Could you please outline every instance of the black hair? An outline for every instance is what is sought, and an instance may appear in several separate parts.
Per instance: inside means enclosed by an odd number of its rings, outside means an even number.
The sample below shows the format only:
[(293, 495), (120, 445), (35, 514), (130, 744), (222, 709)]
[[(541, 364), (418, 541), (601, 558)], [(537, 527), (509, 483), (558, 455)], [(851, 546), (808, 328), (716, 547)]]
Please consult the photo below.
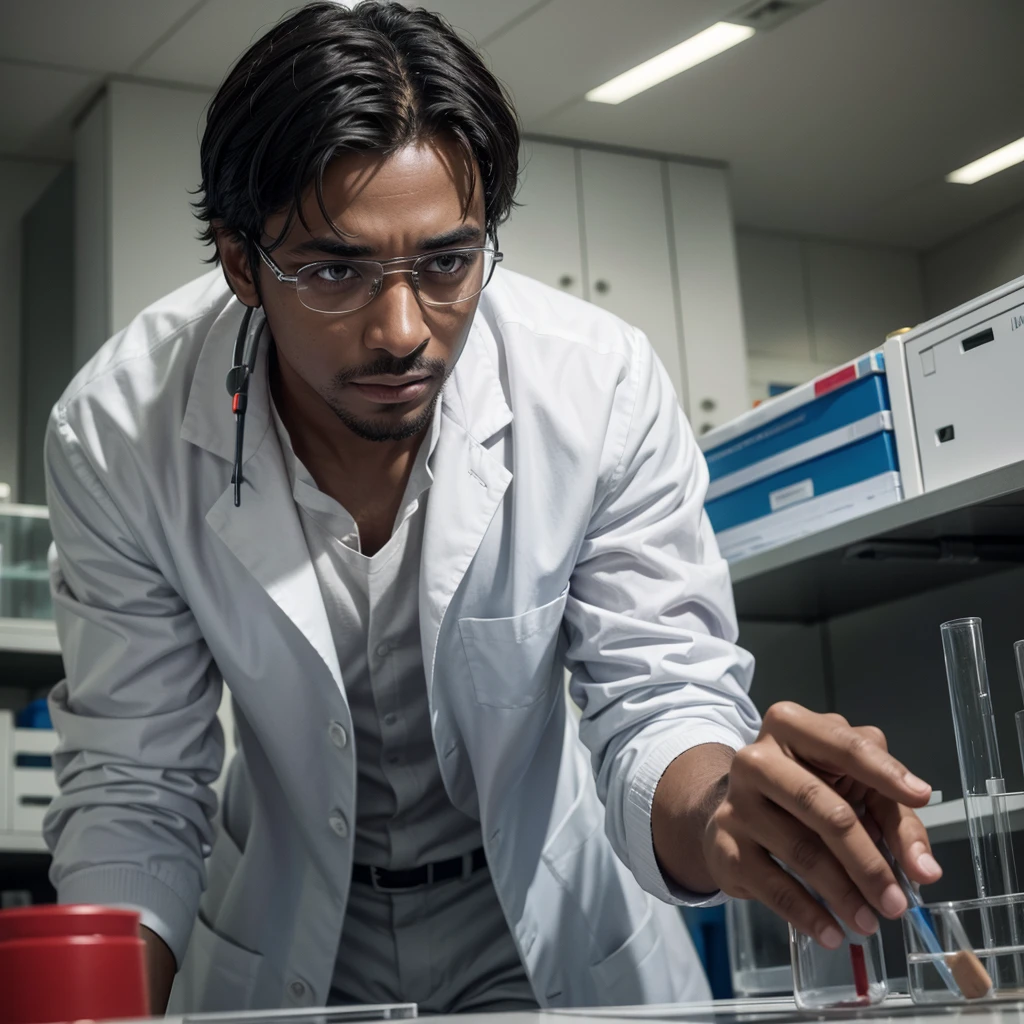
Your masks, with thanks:
[(214, 222), (245, 244), (251, 261), (267, 218), (287, 209), (286, 225), (270, 249), (281, 242), (297, 216), (302, 220), (301, 195), (313, 183), (321, 211), (330, 223), (323, 196), (322, 177), (331, 158), (345, 153), (370, 150), (388, 154), (419, 139), (448, 135), (458, 143), (473, 174), (480, 170), (488, 238), (492, 239), (513, 208), (518, 170), (519, 125), (510, 97), (476, 52), (441, 17), (422, 9), (410, 10), (389, 0), (365, 0), (350, 9), (332, 0), (320, 0), (296, 10), (257, 40), (233, 66), (211, 102), (200, 150), (202, 181), (194, 209), (206, 226), (199, 237), (208, 244), (214, 243)]

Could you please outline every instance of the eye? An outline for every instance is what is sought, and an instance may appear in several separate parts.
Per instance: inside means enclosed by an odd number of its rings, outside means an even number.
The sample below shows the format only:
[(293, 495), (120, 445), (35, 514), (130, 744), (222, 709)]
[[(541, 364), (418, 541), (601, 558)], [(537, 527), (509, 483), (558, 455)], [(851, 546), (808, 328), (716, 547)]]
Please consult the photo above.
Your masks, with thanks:
[(442, 275), (452, 275), (460, 273), (468, 267), (472, 261), (473, 253), (459, 252), (440, 253), (430, 260), (423, 269), (428, 273)]
[(314, 276), (321, 282), (328, 284), (335, 284), (349, 281), (360, 276), (355, 267), (350, 264), (342, 263), (329, 263), (319, 266), (316, 270)]

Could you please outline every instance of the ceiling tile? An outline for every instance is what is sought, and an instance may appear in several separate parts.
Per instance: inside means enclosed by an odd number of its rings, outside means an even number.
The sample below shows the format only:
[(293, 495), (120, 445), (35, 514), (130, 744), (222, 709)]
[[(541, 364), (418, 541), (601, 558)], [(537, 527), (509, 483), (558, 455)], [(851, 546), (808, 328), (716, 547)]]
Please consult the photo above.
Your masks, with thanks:
[(737, 6), (736, 0), (688, 0), (684, 5), (676, 0), (633, 0), (629, 3), (597, 3), (592, 0), (554, 0), (488, 45), (487, 50), (494, 72), (510, 87), (522, 118), (528, 123), (581, 97), (588, 90), (711, 25)]
[(0, 95), (19, 97), (19, 102), (0, 104), (0, 152), (22, 156), (70, 158), (72, 145), (71, 122), (101, 83), (100, 76), (0, 63)]
[(44, 2), (0, 2), (0, 58), (56, 64), (98, 72), (127, 73), (137, 59), (195, 5), (197, 0), (50, 0)]
[(442, 15), (460, 32), (478, 43), (495, 36), (508, 26), (533, 10), (545, 7), (553, 0), (434, 0), (423, 5), (430, 10)]
[(137, 68), (137, 73), (143, 76), (216, 88), (232, 65), (260, 34), (297, 6), (297, 0), (247, 0), (243, 5), (236, 0), (207, 0), (206, 4)]
[[(139, 74), (154, 78), (216, 87), (234, 62), (259, 35), (296, 7), (296, 0), (249, 0), (242, 6), (235, 0), (210, 0), (136, 70)], [(449, 19), (460, 32), (477, 41), (491, 36), (538, 5), (539, 0), (434, 0), (426, 6)]]

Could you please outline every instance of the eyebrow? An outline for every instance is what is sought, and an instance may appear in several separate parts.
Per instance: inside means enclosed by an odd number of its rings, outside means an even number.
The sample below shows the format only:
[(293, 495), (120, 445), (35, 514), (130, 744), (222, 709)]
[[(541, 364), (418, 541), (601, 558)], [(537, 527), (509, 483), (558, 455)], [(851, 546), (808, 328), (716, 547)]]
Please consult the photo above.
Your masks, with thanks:
[[(332, 236), (311, 238), (291, 247), (289, 251), (292, 255), (299, 256), (308, 254), (347, 259), (372, 258), (376, 251), (373, 246), (352, 244)], [(482, 228), (472, 225), (464, 225), (444, 233), (423, 239), (419, 243), (418, 250), (428, 252), (469, 243), (479, 243), (483, 238)]]

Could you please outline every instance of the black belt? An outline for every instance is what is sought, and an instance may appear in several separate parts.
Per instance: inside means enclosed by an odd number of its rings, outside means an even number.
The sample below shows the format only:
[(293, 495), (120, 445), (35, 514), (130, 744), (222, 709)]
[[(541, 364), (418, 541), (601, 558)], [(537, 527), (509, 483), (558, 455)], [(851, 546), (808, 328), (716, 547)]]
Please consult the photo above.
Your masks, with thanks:
[(376, 891), (388, 893), (405, 891), (452, 879), (465, 878), (487, 866), (486, 855), (481, 847), (469, 854), (411, 869), (395, 871), (357, 864), (353, 866), (352, 879), (355, 883), (372, 886)]

